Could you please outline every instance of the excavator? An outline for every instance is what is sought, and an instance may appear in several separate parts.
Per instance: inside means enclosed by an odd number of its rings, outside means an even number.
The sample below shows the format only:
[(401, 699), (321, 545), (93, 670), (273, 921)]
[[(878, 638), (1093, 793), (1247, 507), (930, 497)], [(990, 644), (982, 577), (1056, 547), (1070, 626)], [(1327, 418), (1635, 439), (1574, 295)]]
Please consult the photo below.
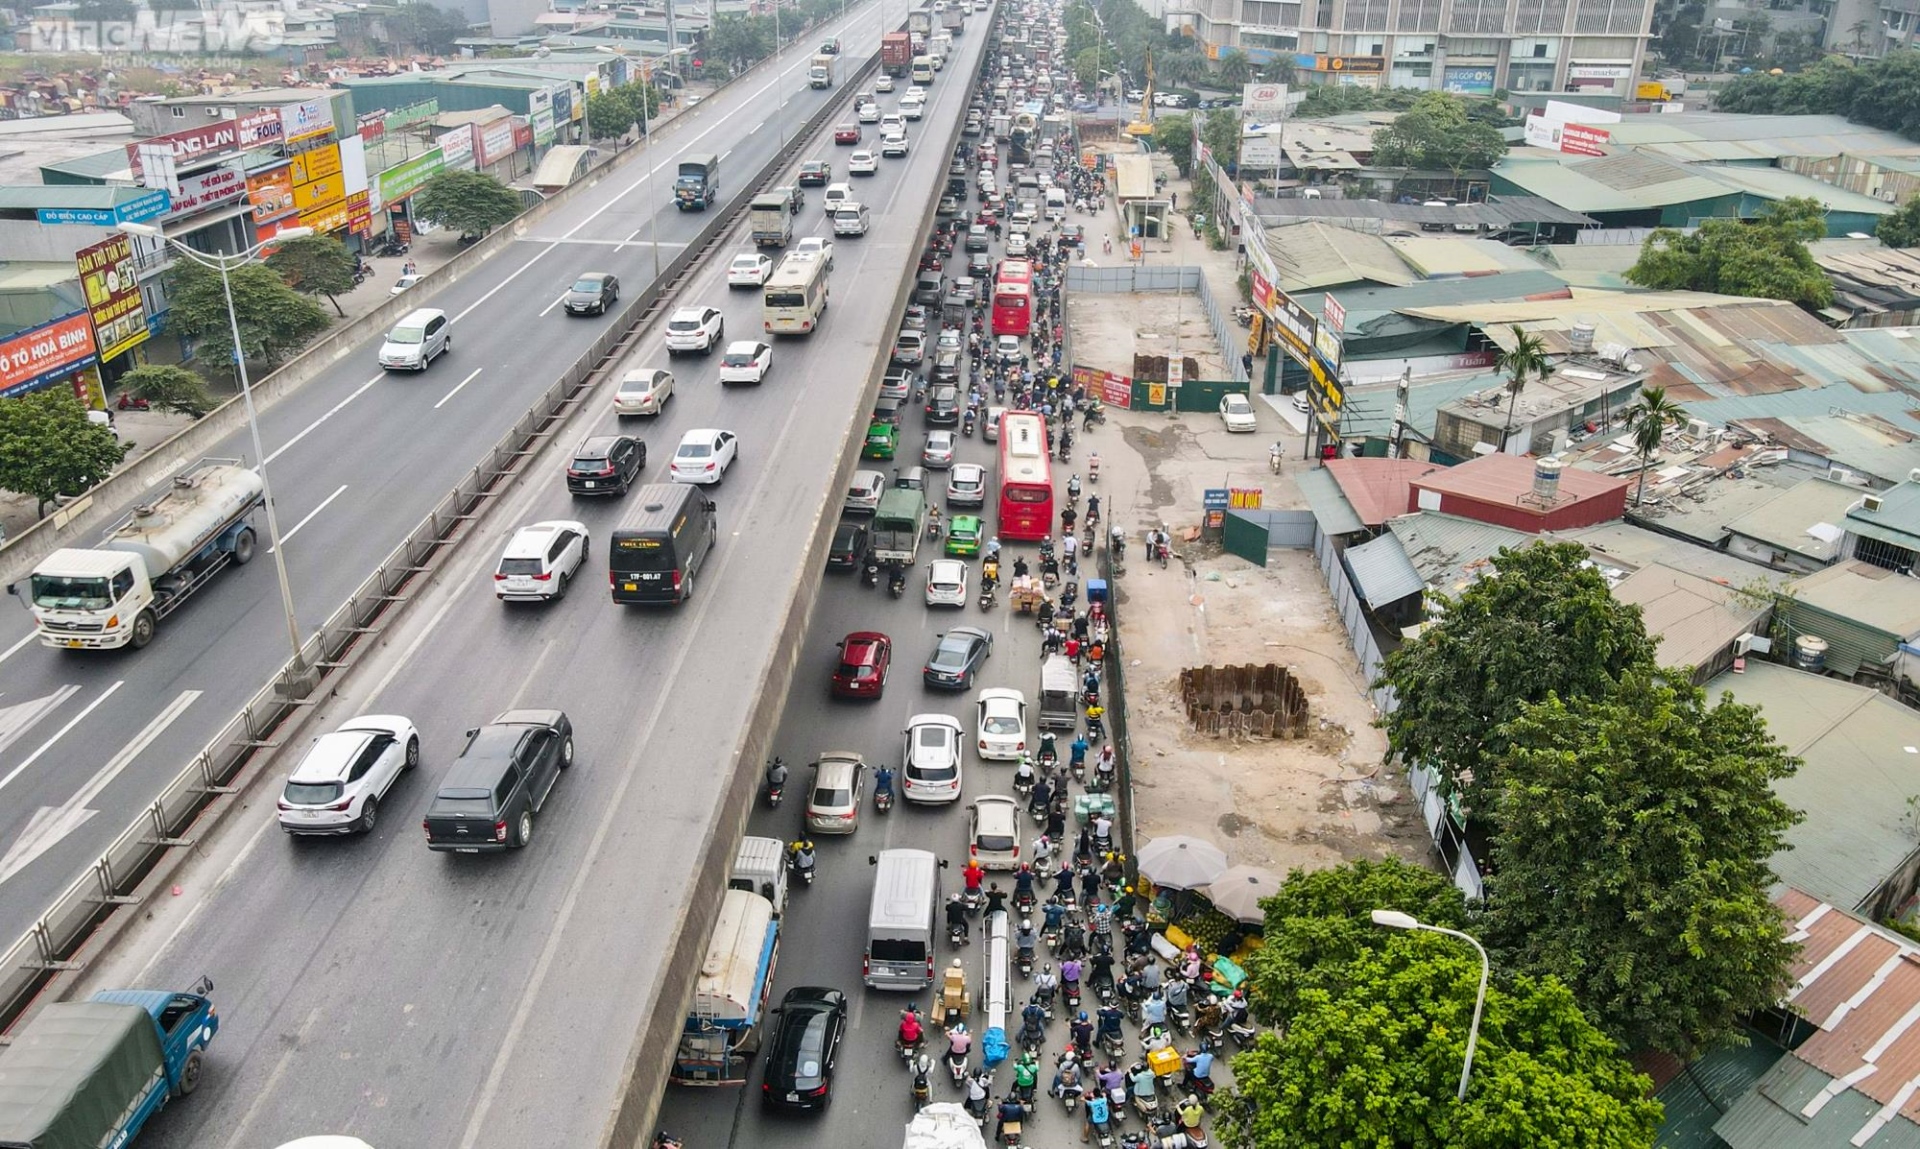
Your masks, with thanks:
[(1137, 118), (1125, 126), (1124, 131), (1127, 135), (1135, 137), (1147, 137), (1153, 135), (1154, 127), (1152, 120), (1152, 101), (1154, 93), (1154, 74), (1152, 57), (1150, 48), (1145, 56), (1145, 82), (1140, 107)]

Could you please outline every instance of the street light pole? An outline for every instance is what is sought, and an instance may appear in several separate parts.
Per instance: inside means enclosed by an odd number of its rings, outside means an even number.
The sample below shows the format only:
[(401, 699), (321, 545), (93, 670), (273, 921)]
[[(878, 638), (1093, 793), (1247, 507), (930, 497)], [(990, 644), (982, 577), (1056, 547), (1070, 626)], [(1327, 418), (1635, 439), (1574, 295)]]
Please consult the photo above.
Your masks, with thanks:
[(1482, 967), (1462, 1071), (1456, 1097), (1457, 1101), (1464, 1103), (1477, 1043), (1477, 1033), (1483, 1011), (1490, 971), (1490, 962), (1486, 951), (1476, 939), (1463, 931), (1421, 923), (1411, 915), (1400, 911), (1377, 909), (1371, 912), (1371, 919), (1374, 924), (1388, 928), (1434, 932), (1467, 941), (1478, 953)]
[(118, 228), (124, 232), (159, 240), (194, 262), (219, 273), (230, 325), (234, 358), (249, 430), (261, 480), (266, 520), (282, 605), (295, 671), (305, 672), (306, 667), (281, 536), (254, 404), (229, 277), (229, 270), (247, 265), (269, 245), (312, 236), (312, 229), (304, 227), (289, 228), (236, 254), (213, 254), (196, 251), (152, 225), (121, 223)]

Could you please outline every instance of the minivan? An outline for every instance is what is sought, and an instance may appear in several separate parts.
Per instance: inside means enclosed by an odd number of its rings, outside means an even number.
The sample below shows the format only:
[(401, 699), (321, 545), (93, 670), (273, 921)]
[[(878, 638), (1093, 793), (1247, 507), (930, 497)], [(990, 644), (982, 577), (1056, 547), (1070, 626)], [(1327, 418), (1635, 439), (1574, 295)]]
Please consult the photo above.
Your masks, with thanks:
[(643, 513), (633, 526), (613, 531), (609, 546), (609, 579), (613, 601), (624, 604), (681, 603), (693, 597), (694, 577), (717, 540), (716, 505), (696, 488), (681, 484), (651, 484), (638, 489), (636, 496)]
[(871, 989), (915, 991), (923, 990), (934, 982), (935, 935), (940, 895), (938, 871), (941, 864), (932, 852), (915, 849), (888, 849), (868, 859), (875, 870), (864, 954), (863, 981)]
[(402, 370), (425, 371), (435, 357), (451, 350), (451, 319), (440, 309), (424, 308), (413, 311), (396, 323), (385, 338), (378, 354), (379, 365), (387, 371)]

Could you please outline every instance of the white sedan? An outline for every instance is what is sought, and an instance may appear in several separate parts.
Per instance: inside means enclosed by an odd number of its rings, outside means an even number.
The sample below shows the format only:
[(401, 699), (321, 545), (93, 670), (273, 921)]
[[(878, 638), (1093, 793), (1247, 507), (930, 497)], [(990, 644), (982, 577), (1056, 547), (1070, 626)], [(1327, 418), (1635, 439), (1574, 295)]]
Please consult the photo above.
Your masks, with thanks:
[(1220, 401), (1219, 412), (1228, 432), (1253, 432), (1257, 430), (1257, 423), (1253, 407), (1246, 396), (1241, 394), (1228, 394)]
[(627, 371), (620, 382), (613, 400), (613, 408), (617, 416), (649, 414), (658, 415), (673, 392), (674, 378), (670, 372), (650, 367), (638, 367)]
[(717, 429), (697, 429), (686, 432), (676, 450), (669, 467), (671, 481), (706, 485), (719, 483), (726, 471), (736, 461), (738, 450), (737, 436), (733, 432)]
[(719, 375), (721, 383), (762, 383), (771, 364), (772, 348), (767, 343), (750, 341), (737, 341), (728, 345), (722, 357)]
[(420, 765), (420, 745), (417, 730), (409, 719), (395, 715), (364, 715), (315, 740), (289, 776), (277, 803), (278, 823), (290, 834), (341, 834), (370, 832), (375, 827), (379, 803), (402, 773)]
[(940, 559), (929, 563), (925, 596), (927, 606), (945, 605), (964, 608), (967, 597), (967, 564), (957, 560)]
[(959, 721), (947, 715), (929, 713), (912, 716), (904, 733), (904, 744), (902, 757), (902, 791), (906, 801), (918, 803), (949, 803), (959, 800), (962, 786), (962, 751), (963, 729)]
[(735, 256), (728, 269), (727, 280), (730, 287), (755, 287), (763, 285), (774, 266), (771, 258), (759, 253), (743, 253)]
[(987, 688), (979, 692), (977, 703), (977, 751), (980, 759), (997, 761), (1018, 761), (1026, 751), (1027, 726), (1025, 697), (1021, 691), (1007, 688)]
[(823, 256), (828, 271), (832, 271), (834, 266), (833, 241), (824, 237), (810, 236), (798, 239), (793, 249), (793, 254), (800, 255), (818, 254)]
[(884, 74), (876, 78), (874, 85), (875, 91), (879, 93), (890, 93), (894, 91), (895, 85), (892, 77)]
[(855, 175), (874, 175), (877, 171), (879, 166), (878, 159), (873, 151), (862, 149), (853, 153), (849, 160), (848, 173)]

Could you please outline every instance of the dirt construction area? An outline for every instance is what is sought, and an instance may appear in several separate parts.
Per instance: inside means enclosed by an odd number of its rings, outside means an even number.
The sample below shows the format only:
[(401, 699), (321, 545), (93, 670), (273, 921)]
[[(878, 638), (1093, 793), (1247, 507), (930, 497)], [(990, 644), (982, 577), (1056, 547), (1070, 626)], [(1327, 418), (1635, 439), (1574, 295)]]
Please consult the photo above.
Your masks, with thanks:
[[(1103, 513), (1130, 537), (1125, 574), (1116, 581), (1138, 843), (1169, 834), (1189, 834), (1215, 842), (1237, 863), (1278, 871), (1392, 855), (1424, 863), (1432, 848), (1402, 773), (1382, 765), (1385, 746), (1362, 675), (1310, 550), (1276, 550), (1263, 569), (1197, 538), (1204, 488), (1262, 487), (1266, 507), (1303, 506), (1290, 474), (1271, 474), (1267, 447), (1282, 440), (1289, 470), (1299, 466), (1299, 432), (1262, 403), (1255, 403), (1261, 425), (1256, 434), (1229, 434), (1213, 413), (1136, 413), (1110, 408), (1107, 424), (1082, 439), (1073, 470), (1084, 471), (1084, 452), (1100, 453)], [(1299, 685), (1308, 717), (1291, 738), (1219, 738), (1193, 729), (1182, 700), (1181, 673), (1190, 668), (1277, 664)], [(1174, 309), (1167, 295), (1083, 297), (1069, 310), (1076, 347), (1101, 349), (1075, 363), (1125, 374), (1131, 369), (1130, 330), (1164, 328)], [(1142, 532), (1162, 524), (1174, 535), (1174, 556), (1167, 569), (1145, 560)], [(1203, 327), (1183, 334), (1183, 350), (1220, 357)]]

